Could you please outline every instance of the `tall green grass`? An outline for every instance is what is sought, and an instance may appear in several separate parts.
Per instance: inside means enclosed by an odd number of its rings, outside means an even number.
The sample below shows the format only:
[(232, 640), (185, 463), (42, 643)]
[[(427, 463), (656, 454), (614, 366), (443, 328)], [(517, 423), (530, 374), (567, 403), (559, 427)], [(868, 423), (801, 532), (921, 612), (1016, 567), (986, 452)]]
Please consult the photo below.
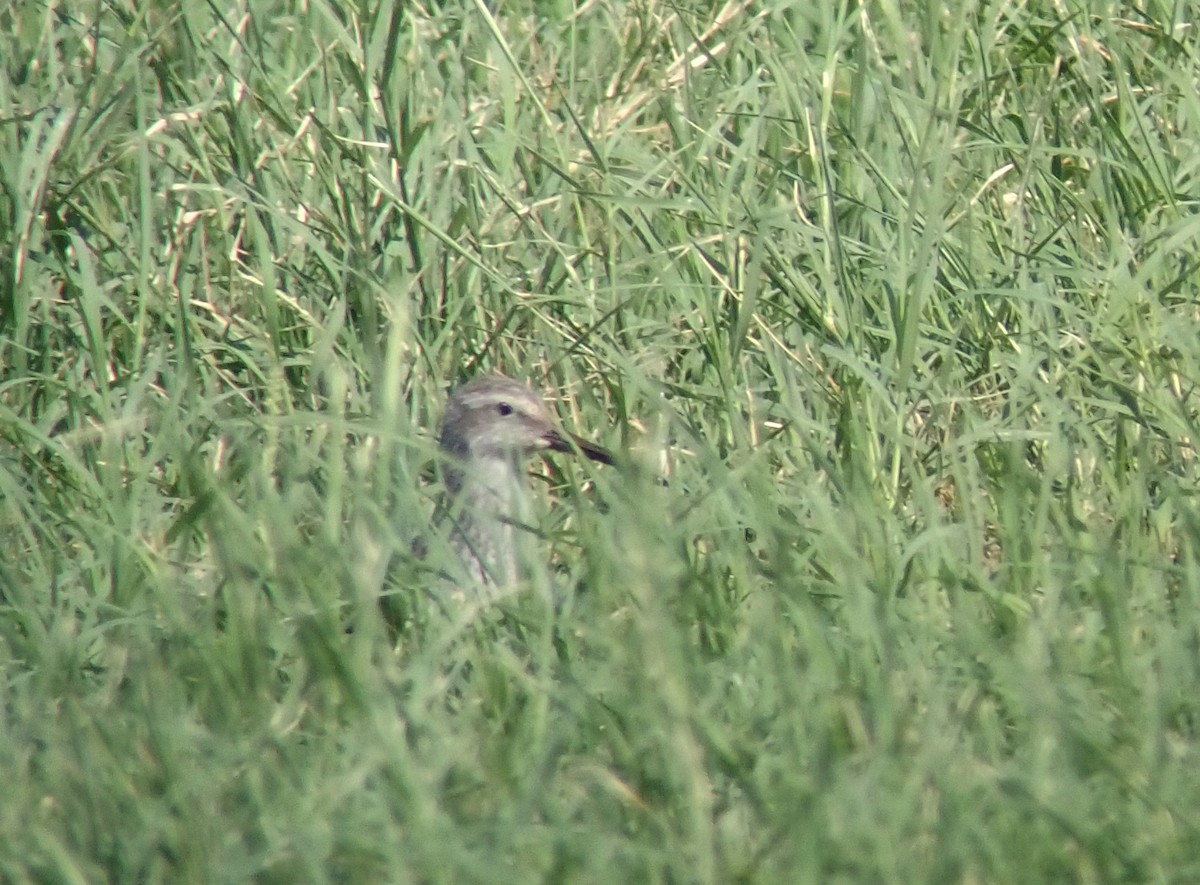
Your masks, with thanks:
[[(102, 0), (85, 4), (8, 3), (0, 14), (0, 772), (0, 878), (10, 882), (183, 881), (1182, 882), (1200, 880), (1200, 520), (1196, 516), (1197, 212), (1200, 109), (1195, 5), (1070, 3), (842, 4), (293, 3), (247, 0), (231, 5)], [(450, 384), (496, 369), (545, 387), (566, 426), (624, 453), (617, 470), (560, 460), (540, 468), (546, 580), (469, 622), (438, 611), (428, 594), (437, 566), (409, 554), (432, 509), (433, 430)]]

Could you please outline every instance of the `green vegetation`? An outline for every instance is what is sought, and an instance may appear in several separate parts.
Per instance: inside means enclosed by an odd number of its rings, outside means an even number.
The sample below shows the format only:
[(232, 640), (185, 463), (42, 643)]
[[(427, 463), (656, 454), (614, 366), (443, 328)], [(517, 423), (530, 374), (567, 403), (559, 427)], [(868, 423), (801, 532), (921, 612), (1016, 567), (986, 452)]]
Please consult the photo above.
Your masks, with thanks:
[[(237, 1), (232, 4), (26, 1), (0, 5), (0, 764), (0, 880), (7, 882), (378, 882), (1183, 883), (1200, 881), (1200, 526), (1198, 487), (1200, 50), (1197, 3), (673, 3)], [(543, 468), (546, 581), (465, 625), (429, 604), (430, 568), (408, 552), (435, 499), (432, 434), (449, 384), (496, 369), (547, 388), (564, 425), (627, 455), (617, 470), (559, 458)]]

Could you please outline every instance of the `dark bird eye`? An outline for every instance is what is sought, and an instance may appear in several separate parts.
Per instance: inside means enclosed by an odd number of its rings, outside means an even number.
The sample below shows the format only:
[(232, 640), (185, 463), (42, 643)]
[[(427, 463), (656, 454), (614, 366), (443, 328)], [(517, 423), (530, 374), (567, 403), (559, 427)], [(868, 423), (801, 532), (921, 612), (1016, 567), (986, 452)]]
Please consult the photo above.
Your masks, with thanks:
[(506, 402), (501, 402), (497, 404), (496, 409), (499, 415), (504, 416), (508, 416), (512, 414), (513, 410), (512, 406)]

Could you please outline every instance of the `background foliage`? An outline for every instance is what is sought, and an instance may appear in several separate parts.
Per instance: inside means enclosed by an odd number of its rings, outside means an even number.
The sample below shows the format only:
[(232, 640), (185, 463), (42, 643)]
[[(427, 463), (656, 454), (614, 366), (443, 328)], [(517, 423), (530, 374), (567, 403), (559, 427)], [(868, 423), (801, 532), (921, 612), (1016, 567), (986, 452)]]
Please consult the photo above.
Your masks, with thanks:
[[(0, 748), (0, 878), (10, 882), (161, 881), (1185, 882), (1199, 879), (1200, 520), (1196, 516), (1198, 53), (1194, 4), (1073, 2), (862, 3), (426, 3), (252, 0), (231, 3), (9, 2), (0, 6)], [(564, 424), (627, 454), (617, 471), (563, 462), (545, 466), (546, 580), (468, 624), (429, 606), (430, 570), (407, 553), (429, 512), (432, 433), (448, 384), (492, 369), (527, 378), (550, 391)]]

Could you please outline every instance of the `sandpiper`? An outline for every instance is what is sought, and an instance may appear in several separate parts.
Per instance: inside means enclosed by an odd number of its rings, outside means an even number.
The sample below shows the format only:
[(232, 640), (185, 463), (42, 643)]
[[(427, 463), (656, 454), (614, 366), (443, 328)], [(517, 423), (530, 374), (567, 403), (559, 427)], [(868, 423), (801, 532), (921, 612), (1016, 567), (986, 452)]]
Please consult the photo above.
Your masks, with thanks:
[(521, 529), (530, 523), (530, 499), (524, 464), (538, 451), (576, 452), (601, 463), (613, 464), (613, 456), (604, 449), (571, 434), (558, 432), (541, 400), (529, 386), (498, 374), (473, 379), (456, 390), (451, 396), (442, 421), (439, 444), (443, 454), (442, 477), (448, 495), (444, 512), (451, 523), (450, 542), (462, 565), (462, 573), (483, 598), (494, 597), (516, 586), (521, 577), (523, 540), (532, 534)]

